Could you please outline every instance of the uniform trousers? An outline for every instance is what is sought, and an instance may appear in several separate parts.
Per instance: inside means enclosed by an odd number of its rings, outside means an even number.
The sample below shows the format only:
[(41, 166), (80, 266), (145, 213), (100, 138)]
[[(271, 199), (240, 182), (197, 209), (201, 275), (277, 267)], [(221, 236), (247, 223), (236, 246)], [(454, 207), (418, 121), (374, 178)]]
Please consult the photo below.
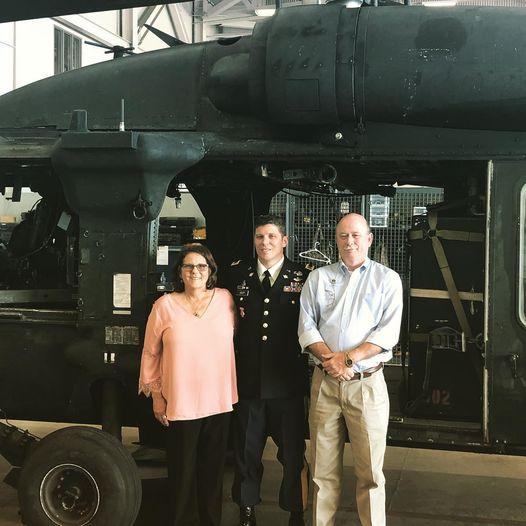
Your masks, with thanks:
[(221, 521), (223, 477), (231, 412), (227, 412), (192, 420), (170, 421), (167, 433), (167, 455), (170, 508), (169, 526), (219, 526)]
[(232, 490), (233, 499), (239, 506), (254, 506), (261, 501), (260, 490), (263, 473), (262, 457), (268, 436), (271, 436), (278, 448), (277, 457), (283, 468), (283, 476), (279, 494), (279, 504), (282, 509), (289, 511), (301, 511), (305, 510), (308, 494), (308, 482), (307, 465), (305, 459), (305, 438), (306, 425), (303, 395), (292, 398), (266, 399), (242, 399), (236, 404), (234, 412), (234, 435), (236, 468)]
[(357, 482), (356, 489), (357, 509), (362, 526), (385, 526), (385, 481), (383, 470), (389, 412), (389, 401), (387, 389), (382, 369), (365, 378), (341, 382), (315, 367), (311, 388), (310, 427), (314, 494), (313, 507), (313, 526), (333, 526), (335, 522), (335, 515), (339, 507), (343, 469), (343, 458), (346, 430), (350, 439)]

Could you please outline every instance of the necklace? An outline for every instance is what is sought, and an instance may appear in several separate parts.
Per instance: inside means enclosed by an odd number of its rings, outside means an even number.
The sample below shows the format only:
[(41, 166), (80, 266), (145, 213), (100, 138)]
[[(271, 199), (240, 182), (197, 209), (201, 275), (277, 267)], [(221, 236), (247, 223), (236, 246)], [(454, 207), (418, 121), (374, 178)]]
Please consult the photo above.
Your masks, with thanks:
[(184, 296), (187, 303), (193, 316), (200, 318), (205, 314), (215, 294), (215, 288), (209, 298), (207, 293), (201, 298), (196, 300), (192, 300), (185, 292)]

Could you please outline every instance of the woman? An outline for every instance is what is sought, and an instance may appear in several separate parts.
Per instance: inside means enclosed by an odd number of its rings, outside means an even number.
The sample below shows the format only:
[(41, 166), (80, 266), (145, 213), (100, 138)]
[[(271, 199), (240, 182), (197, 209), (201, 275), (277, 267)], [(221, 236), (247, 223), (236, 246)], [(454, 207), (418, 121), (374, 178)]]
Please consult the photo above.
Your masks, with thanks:
[(174, 270), (175, 292), (162, 297), (155, 302), (147, 323), (140, 373), (139, 392), (152, 396), (154, 417), (168, 429), (167, 455), (170, 498), (172, 504), (170, 524), (174, 526), (189, 526), (198, 515), (200, 526), (219, 526), (221, 521), (222, 483), (230, 415), (233, 404), (238, 401), (236, 381), (233, 340), (235, 317), (233, 298), (226, 289), (215, 288), (217, 266), (209, 250), (200, 244), (185, 245)]

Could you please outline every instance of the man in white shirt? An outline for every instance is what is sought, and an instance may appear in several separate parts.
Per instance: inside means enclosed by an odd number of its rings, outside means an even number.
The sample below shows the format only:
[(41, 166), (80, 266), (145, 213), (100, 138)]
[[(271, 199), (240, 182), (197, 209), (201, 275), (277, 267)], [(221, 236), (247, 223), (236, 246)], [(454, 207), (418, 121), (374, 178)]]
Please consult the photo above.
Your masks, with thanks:
[(299, 340), (301, 347), (311, 353), (316, 364), (311, 387), (310, 429), (314, 491), (313, 526), (333, 526), (340, 498), (346, 428), (351, 441), (357, 480), (356, 496), (358, 512), (362, 526), (385, 526), (385, 479), (382, 471), (385, 451), (389, 411), (388, 393), (382, 370), (384, 363), (392, 358), (392, 348), (398, 341), (403, 305), (402, 283), (396, 272), (368, 258), (367, 253), (373, 238), (365, 217), (352, 213), (343, 217), (336, 228), (336, 239), (340, 256), (340, 262), (317, 269), (310, 274), (303, 288), (300, 301)]

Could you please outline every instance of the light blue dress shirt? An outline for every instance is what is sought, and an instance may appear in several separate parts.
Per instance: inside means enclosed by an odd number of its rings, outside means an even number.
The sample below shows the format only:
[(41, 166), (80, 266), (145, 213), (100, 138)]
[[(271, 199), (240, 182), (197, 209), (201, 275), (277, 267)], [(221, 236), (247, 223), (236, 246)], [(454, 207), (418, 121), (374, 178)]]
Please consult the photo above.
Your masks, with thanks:
[(334, 352), (346, 352), (367, 341), (384, 349), (381, 353), (373, 357), (354, 363), (355, 372), (362, 372), (392, 358), (392, 349), (398, 341), (403, 307), (403, 295), (401, 279), (395, 271), (367, 258), (361, 267), (351, 271), (341, 261), (315, 270), (309, 274), (301, 294), (298, 332), (300, 345), (304, 350), (311, 344), (322, 341)]

